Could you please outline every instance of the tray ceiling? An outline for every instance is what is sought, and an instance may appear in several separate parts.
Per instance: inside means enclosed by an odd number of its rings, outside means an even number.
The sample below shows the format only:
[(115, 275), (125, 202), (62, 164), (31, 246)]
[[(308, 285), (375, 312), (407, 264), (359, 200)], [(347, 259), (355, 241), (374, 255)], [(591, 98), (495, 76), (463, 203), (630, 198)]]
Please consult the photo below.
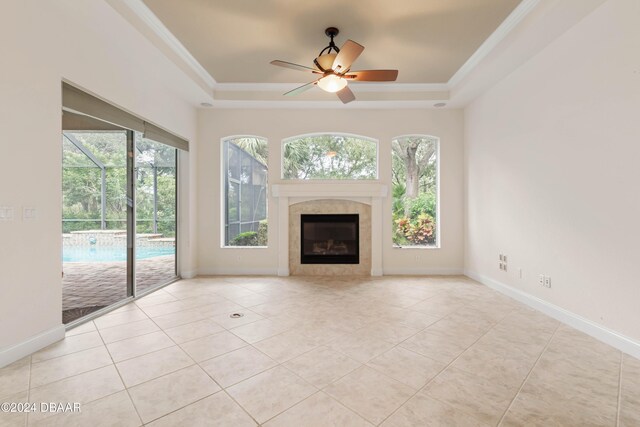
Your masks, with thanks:
[(398, 83), (446, 83), (513, 10), (519, 4), (520, 0), (364, 0), (353, 2), (330, 0), (311, 2), (296, 0), (144, 0), (144, 2), (163, 23), (180, 41), (218, 83), (289, 83), (310, 81), (306, 74), (273, 66), (268, 63), (275, 58), (311, 66), (313, 59), (328, 42), (323, 30), (330, 25), (341, 29), (335, 43), (339, 46), (350, 38), (365, 46), (365, 51), (354, 65), (353, 69), (374, 69), (395, 68), (399, 70)]

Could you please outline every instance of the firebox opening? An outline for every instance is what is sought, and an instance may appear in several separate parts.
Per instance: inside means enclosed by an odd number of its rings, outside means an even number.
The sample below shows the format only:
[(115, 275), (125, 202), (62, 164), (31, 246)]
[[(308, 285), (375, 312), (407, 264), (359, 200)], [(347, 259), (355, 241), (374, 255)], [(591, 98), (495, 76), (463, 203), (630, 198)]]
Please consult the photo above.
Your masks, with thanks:
[(301, 214), (301, 264), (359, 264), (359, 214)]

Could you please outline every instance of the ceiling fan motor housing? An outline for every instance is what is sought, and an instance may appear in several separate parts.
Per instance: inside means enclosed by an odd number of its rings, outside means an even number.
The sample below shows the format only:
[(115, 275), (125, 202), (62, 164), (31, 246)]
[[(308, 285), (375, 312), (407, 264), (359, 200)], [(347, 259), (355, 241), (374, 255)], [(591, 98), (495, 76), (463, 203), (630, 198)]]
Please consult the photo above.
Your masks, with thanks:
[[(325, 34), (330, 37), (330, 41), (329, 45), (324, 48), (314, 60), (314, 64), (323, 72), (329, 72), (332, 68), (333, 62), (337, 54), (341, 51), (335, 44), (333, 39), (339, 33), (339, 29), (335, 27), (329, 27), (325, 29)], [(336, 53), (332, 53), (333, 50)]]

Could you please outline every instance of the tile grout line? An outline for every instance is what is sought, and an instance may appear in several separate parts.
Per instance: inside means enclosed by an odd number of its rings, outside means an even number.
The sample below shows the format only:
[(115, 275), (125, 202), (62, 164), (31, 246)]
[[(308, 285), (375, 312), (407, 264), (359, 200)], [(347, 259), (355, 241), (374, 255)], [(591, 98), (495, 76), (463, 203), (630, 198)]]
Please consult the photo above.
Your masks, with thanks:
[[(27, 392), (27, 402), (32, 403), (30, 402), (31, 396), (31, 390), (32, 374), (32, 370), (33, 360), (32, 355), (29, 355), (29, 380)], [(28, 426), (29, 422), (29, 417), (30, 413), (28, 411), (24, 419), (24, 423), (25, 427)]]
[[(104, 345), (104, 343), (85, 348), (77, 350), (64, 354), (37, 361), (32, 361), (32, 364), (38, 364), (55, 360), (63, 357), (72, 355), (77, 354), (81, 352), (90, 350), (98, 348)], [(98, 332), (96, 331), (92, 331), (88, 333), (94, 332)], [(34, 354), (36, 353), (32, 353), (32, 355)]]
[(616, 412), (616, 426), (619, 427), (620, 423), (621, 406), (622, 400), (622, 383), (623, 379), (622, 379), (624, 359), (624, 353), (620, 352), (619, 376), (618, 387), (617, 411)]
[[(397, 408), (390, 414), (379, 423), (378, 425), (382, 424), (399, 410), (410, 400), (423, 390), (444, 372), (461, 357), (473, 346), (486, 335), (497, 326), (501, 322), (496, 322), (485, 332), (481, 335), (463, 351), (451, 361), (444, 367), (433, 377), (406, 400)], [(440, 401), (439, 399), (429, 396), (431, 398), (450, 407), (448, 403)], [(508, 316), (516, 310), (514, 307), (508, 314), (501, 319), (502, 320)], [(476, 416), (472, 414), (468, 414), (473, 418), (477, 420)], [(445, 317), (434, 323), (436, 324)], [(472, 302), (464, 305), (464, 307)], [(429, 328), (427, 327), (425, 330)]]
[[(260, 424), (248, 413), (248, 411), (237, 402), (236, 402), (234, 398), (227, 393), (225, 388), (220, 384), (199, 364), (201, 363), (210, 360), (221, 355), (226, 354), (239, 349), (232, 350), (209, 359), (206, 359), (201, 362), (198, 362), (187, 352), (167, 334), (166, 334), (165, 330), (160, 327), (151, 317), (150, 320), (158, 327), (159, 327), (162, 332), (183, 352), (195, 363), (189, 366), (197, 366), (203, 372), (221, 389), (217, 391), (193, 402), (191, 402), (174, 410), (155, 419), (151, 421), (155, 421), (185, 408), (186, 407), (205, 399), (218, 393), (219, 392), (224, 392), (246, 413), (250, 416), (250, 418), (256, 422), (256, 424)], [(163, 375), (162, 375), (144, 382), (143, 384), (173, 373), (179, 371), (179, 369)], [(211, 334), (207, 336), (215, 335), (216, 334)], [(227, 332), (229, 331), (223, 327)], [(125, 384), (125, 388), (128, 389)], [(131, 400), (133, 404), (133, 399), (131, 399)], [(194, 321), (190, 323), (195, 323)], [(218, 324), (215, 321), (213, 322)], [(240, 348), (247, 347), (245, 346)], [(250, 345), (249, 343), (246, 344)], [(134, 405), (135, 408), (135, 402)], [(177, 325), (180, 326), (182, 325)], [(218, 325), (221, 326), (223, 325)], [(222, 332), (224, 331), (219, 331)], [(198, 339), (200, 338), (195, 338)], [(151, 353), (146, 353), (149, 354)], [(182, 368), (185, 369), (187, 368)], [(145, 424), (147, 423), (142, 423)]]
[(547, 350), (554, 337), (555, 337), (557, 332), (560, 328), (561, 324), (559, 323), (554, 330), (553, 334), (549, 338), (543, 349), (539, 355), (518, 389), (508, 406), (498, 421), (497, 426), (502, 425), (504, 419), (512, 407), (517, 398), (521, 392), (532, 373)]
[[(437, 378), (461, 357), (472, 347), (492, 330), (503, 320), (513, 313), (517, 308), (514, 307), (504, 316), (498, 321), (493, 324), (486, 332), (481, 335), (462, 352), (457, 356), (443, 368), (432, 378), (424, 385), (417, 390), (411, 397), (404, 402), (383, 420), (380, 424), (384, 423), (389, 418), (404, 406), (405, 404)], [(428, 329), (450, 315), (448, 314), (422, 330), (426, 330)], [(464, 305), (460, 308), (463, 308), (472, 303), (477, 301), (478, 297)], [(430, 396), (433, 399), (450, 407), (450, 405), (435, 398)], [(402, 342), (398, 344), (398, 346), (403, 343)], [(477, 418), (470, 414), (475, 419)], [(413, 350), (405, 349), (411, 351)], [(421, 353), (413, 352), (419, 354)], [(428, 356), (420, 355), (426, 357)]]
[(143, 420), (135, 403), (132, 398), (128, 388), (125, 383), (120, 372), (117, 367), (116, 363), (113, 358), (101, 334), (99, 330), (96, 325), (100, 337), (103, 342), (104, 346), (112, 361), (113, 366), (120, 379), (120, 380), (135, 411), (141, 424), (139, 425), (145, 425), (144, 420)]
[[(258, 425), (262, 425), (273, 419), (278, 416), (292, 408), (317, 393), (323, 391), (317, 387), (309, 382), (305, 379), (296, 373), (287, 368), (284, 364), (276, 361), (279, 364), (260, 373), (280, 367), (286, 370), (300, 379), (304, 382), (308, 384), (312, 387), (316, 389), (315, 392), (299, 401), (298, 401), (272, 416), (272, 417), (266, 420), (262, 423), (258, 423)], [(256, 376), (260, 374), (256, 374), (251, 377), (247, 378), (248, 379)], [(235, 402), (239, 405), (244, 409), (239, 402)], [(246, 380), (242, 380), (236, 384), (238, 384)], [(249, 412), (245, 410), (247, 413)], [(254, 419), (256, 422), (258, 421)]]
[[(155, 322), (154, 318), (150, 317), (147, 314), (147, 319), (140, 319), (135, 322), (148, 320), (152, 322), (159, 330), (148, 332), (138, 335), (117, 340), (106, 344), (103, 339), (101, 334), (99, 334), (110, 355), (110, 353), (108, 349), (108, 345), (124, 341), (129, 339), (133, 339), (156, 333), (161, 332), (171, 340), (177, 346), (184, 351), (181, 346), (181, 345), (175, 342), (166, 332), (167, 329), (172, 329), (172, 328), (184, 326), (206, 320), (210, 320), (220, 326), (223, 330), (210, 334), (204, 336), (191, 339), (182, 343), (183, 344), (200, 339), (223, 332), (228, 332), (232, 333), (230, 328), (228, 329), (216, 322), (212, 317), (208, 317), (183, 324), (170, 327), (165, 329), (160, 326)], [(164, 348), (155, 350), (135, 356), (124, 359), (113, 363), (120, 363), (129, 360), (156, 352), (167, 348), (169, 347)], [(109, 329), (109, 328), (121, 326), (122, 327), (127, 324), (123, 324), (121, 325), (117, 325), (107, 328), (103, 329)], [(243, 325), (235, 326), (238, 327), (250, 324), (256, 322), (254, 321), (247, 323)], [(234, 334), (232, 334), (240, 339), (242, 339)], [(190, 310), (191, 309), (187, 309), (183, 311)], [(168, 314), (173, 314), (172, 312)], [(228, 314), (227, 312), (223, 314)], [(99, 328), (97, 330), (99, 333)], [(97, 346), (92, 348), (97, 348)], [(222, 354), (229, 353), (227, 352)]]

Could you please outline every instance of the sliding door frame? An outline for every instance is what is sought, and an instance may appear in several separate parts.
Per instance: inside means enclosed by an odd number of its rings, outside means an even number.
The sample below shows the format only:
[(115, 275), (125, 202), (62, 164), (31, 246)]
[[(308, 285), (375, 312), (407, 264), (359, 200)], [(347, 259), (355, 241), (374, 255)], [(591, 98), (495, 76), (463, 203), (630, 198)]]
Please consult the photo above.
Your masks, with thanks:
[(126, 170), (127, 226), (127, 296), (136, 298), (135, 273), (135, 268), (136, 260), (135, 256), (136, 250), (136, 186), (135, 162), (136, 158), (135, 149), (135, 135), (133, 130), (127, 130), (127, 153)]

